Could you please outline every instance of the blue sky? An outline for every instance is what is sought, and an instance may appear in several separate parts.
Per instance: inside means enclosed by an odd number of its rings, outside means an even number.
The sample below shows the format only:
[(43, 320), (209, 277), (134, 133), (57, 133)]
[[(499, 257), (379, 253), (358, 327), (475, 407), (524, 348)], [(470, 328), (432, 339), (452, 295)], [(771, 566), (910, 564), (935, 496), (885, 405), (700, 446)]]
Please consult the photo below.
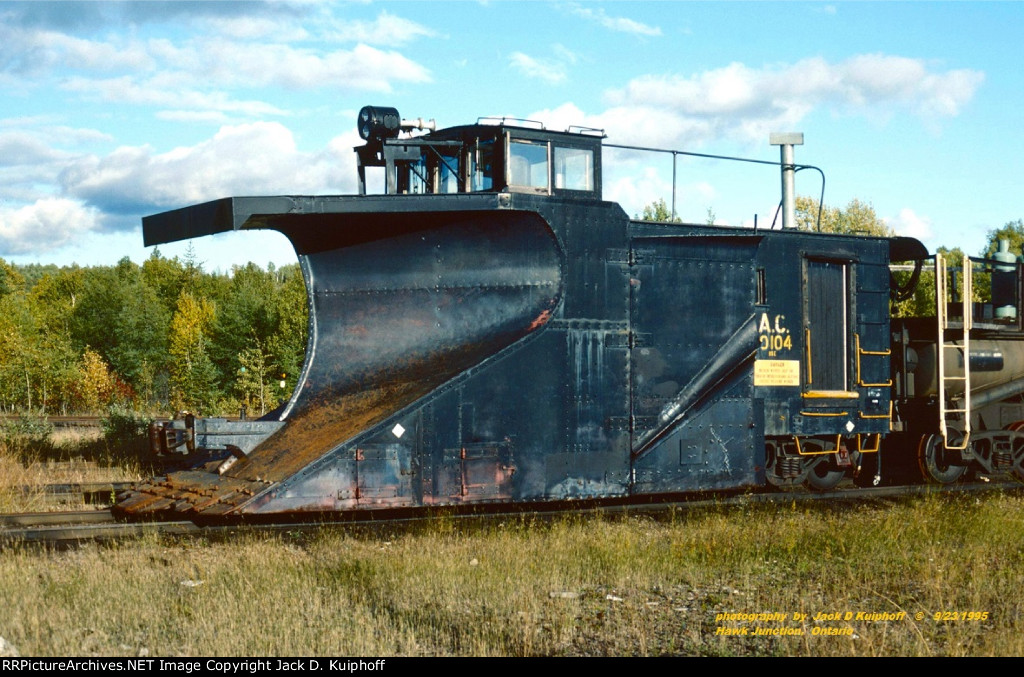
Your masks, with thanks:
[[(224, 196), (264, 194), (342, 194), (355, 192), (355, 114), (363, 104), (395, 106), (406, 117), (434, 118), (443, 128), (498, 114), (533, 119), (559, 130), (574, 124), (604, 128), (611, 142), (778, 160), (778, 150), (767, 143), (770, 131), (803, 131), (806, 140), (795, 157), (826, 172), (825, 204), (842, 207), (855, 198), (867, 202), (899, 232), (920, 237), (932, 251), (940, 244), (978, 254), (989, 231), (1024, 216), (1019, 184), (1024, 174), (1024, 40), (1024, 3), (1012, 2), (334, 2), (0, 2), (0, 257), (19, 263), (110, 264), (127, 255), (139, 262), (151, 253), (141, 245), (140, 216)], [(683, 218), (704, 222), (710, 209), (723, 225), (769, 224), (780, 196), (776, 169), (687, 159), (679, 164), (677, 207)], [(655, 198), (671, 199), (671, 164), (662, 158), (649, 163), (606, 150), (605, 196), (634, 214)], [(283, 236), (248, 232), (194, 240), (195, 255), (210, 271), (249, 261), (284, 263), (296, 260)], [(805, 171), (797, 176), (797, 192), (818, 197), (821, 182)], [(168, 255), (183, 255), (185, 244), (160, 247)]]

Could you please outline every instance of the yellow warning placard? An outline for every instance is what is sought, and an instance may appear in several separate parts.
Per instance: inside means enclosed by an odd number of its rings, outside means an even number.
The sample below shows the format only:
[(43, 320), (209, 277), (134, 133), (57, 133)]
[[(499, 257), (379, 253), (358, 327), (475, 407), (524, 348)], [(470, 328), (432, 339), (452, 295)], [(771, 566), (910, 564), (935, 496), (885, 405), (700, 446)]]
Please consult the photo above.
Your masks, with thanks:
[(800, 360), (756, 360), (754, 366), (754, 386), (800, 386)]

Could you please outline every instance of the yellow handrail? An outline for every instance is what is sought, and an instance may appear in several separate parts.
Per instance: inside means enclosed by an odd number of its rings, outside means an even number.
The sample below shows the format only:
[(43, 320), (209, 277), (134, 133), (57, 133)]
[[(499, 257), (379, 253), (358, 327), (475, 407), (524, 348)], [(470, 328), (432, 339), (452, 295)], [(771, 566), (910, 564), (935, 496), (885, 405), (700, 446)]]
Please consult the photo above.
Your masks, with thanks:
[(811, 331), (809, 327), (805, 329), (805, 347), (807, 366), (807, 385), (810, 386), (813, 380), (812, 373), (811, 335)]
[(859, 334), (855, 333), (856, 361), (855, 359), (856, 373), (856, 379), (859, 386), (864, 387), (888, 387), (892, 385), (891, 379), (884, 383), (866, 383), (862, 381), (861, 372), (861, 355), (882, 356), (887, 356), (891, 355), (891, 350), (887, 349), (882, 351), (867, 351), (861, 349)]
[(806, 456), (815, 455), (823, 455), (836, 453), (840, 450), (841, 435), (836, 435), (835, 448), (830, 450), (826, 450), (813, 452), (807, 451), (806, 453), (801, 447), (798, 436), (794, 436), (794, 440), (797, 449), (798, 455)]
[(882, 437), (881, 433), (875, 433), (876, 437), (874, 448), (869, 449), (864, 447), (862, 441), (862, 436), (859, 432), (856, 436), (857, 440), (857, 450), (862, 453), (875, 453), (879, 451)]

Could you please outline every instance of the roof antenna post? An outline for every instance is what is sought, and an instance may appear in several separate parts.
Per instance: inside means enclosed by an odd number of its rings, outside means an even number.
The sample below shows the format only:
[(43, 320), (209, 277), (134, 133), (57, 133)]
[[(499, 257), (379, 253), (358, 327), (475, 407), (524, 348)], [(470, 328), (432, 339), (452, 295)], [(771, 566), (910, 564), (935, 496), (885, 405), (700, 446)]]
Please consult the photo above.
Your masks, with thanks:
[(794, 145), (804, 145), (804, 138), (803, 133), (771, 133), (769, 141), (771, 145), (779, 145), (781, 149), (781, 179), (783, 210), (783, 229), (790, 229), (797, 228), (795, 212), (795, 178)]

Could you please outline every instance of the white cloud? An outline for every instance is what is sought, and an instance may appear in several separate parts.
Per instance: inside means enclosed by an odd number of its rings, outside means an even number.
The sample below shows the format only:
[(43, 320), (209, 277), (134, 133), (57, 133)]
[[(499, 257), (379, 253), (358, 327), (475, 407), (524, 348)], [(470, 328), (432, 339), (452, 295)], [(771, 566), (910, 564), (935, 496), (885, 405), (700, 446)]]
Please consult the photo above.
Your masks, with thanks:
[[(570, 101), (552, 109), (544, 109), (530, 113), (528, 119), (541, 121), (550, 129), (566, 129), (571, 126), (580, 126), (603, 130), (609, 134), (609, 143), (642, 145), (669, 149), (681, 136), (702, 138), (710, 134), (710, 125), (700, 119), (690, 119), (662, 110), (641, 106), (628, 107), (624, 106), (610, 108), (598, 114), (587, 114)], [(621, 153), (626, 151), (611, 151)]]
[(606, 130), (613, 142), (617, 143), (666, 148), (678, 148), (683, 141), (688, 145), (720, 136), (714, 121), (699, 117), (683, 115), (673, 111), (647, 106), (616, 106), (590, 118), (586, 124)]
[(0, 253), (7, 255), (35, 253), (53, 250), (70, 243), (81, 234), (96, 228), (99, 222), (99, 215), (96, 209), (85, 206), (81, 202), (63, 198), (47, 197), (38, 200), (32, 204), (17, 208), (0, 207)]
[(218, 65), (214, 76), (229, 84), (262, 85), (275, 85), (298, 89), (337, 88), (382, 92), (391, 92), (391, 81), (426, 83), (432, 79), (427, 69), (395, 51), (384, 51), (360, 43), (351, 50), (338, 50), (321, 55), (308, 50), (297, 50), (281, 45), (267, 47), (259, 45), (211, 47), (209, 55)]
[(196, 40), (178, 45), (162, 44), (160, 48), (168, 65), (168, 72), (175, 77), (192, 83), (207, 82), (220, 87), (273, 85), (296, 89), (340, 88), (387, 92), (391, 90), (391, 81), (416, 82), (429, 82), (430, 75), (426, 68), (395, 51), (386, 51), (364, 44), (345, 50), (322, 51), (307, 47), (258, 42), (234, 42), (215, 40)]
[(268, 38), (274, 41), (285, 41), (289, 42), (303, 40), (309, 38), (309, 32), (300, 26), (292, 25), (282, 22), (280, 17), (264, 16), (250, 16), (227, 16), (211, 17), (207, 19), (207, 23), (218, 33), (230, 39), (253, 40)]
[(97, 99), (113, 103), (171, 107), (178, 112), (188, 109), (201, 113), (217, 112), (256, 117), (287, 115), (286, 111), (265, 102), (254, 100), (236, 100), (223, 91), (205, 91), (164, 86), (159, 79), (139, 80), (129, 76), (108, 79), (93, 79), (73, 77), (65, 80), (61, 86), (64, 90), (82, 93), (86, 99)]
[(77, 128), (60, 125), (41, 128), (38, 132), (52, 144), (69, 144), (74, 145), (98, 142), (108, 142), (113, 140), (113, 136), (109, 133), (87, 128)]
[(57, 58), (64, 66), (82, 70), (104, 71), (121, 70), (143, 70), (153, 67), (154, 63), (144, 45), (135, 40), (102, 42), (79, 38), (56, 32), (45, 31), (33, 34), (30, 40), (32, 49), (50, 53), (51, 58)]
[(260, 122), (224, 127), (212, 138), (195, 145), (157, 154), (148, 147), (121, 147), (105, 157), (91, 156), (74, 161), (60, 176), (65, 193), (114, 214), (132, 214), (201, 202), (233, 195), (355, 193), (354, 155), (351, 150), (359, 141), (354, 131), (332, 140), (324, 151), (312, 153), (298, 151), (291, 130), (276, 122)]
[(699, 181), (691, 185), (693, 190), (693, 191), (705, 201), (709, 204), (713, 202), (717, 196), (717, 190), (709, 183), (705, 181)]
[(671, 181), (665, 181), (663, 176), (655, 168), (646, 167), (638, 174), (629, 174), (614, 176), (610, 175), (605, 177), (603, 199), (619, 203), (630, 217), (640, 214), (645, 206), (663, 198), (670, 209), (672, 189)]
[(136, 71), (151, 67), (153, 62), (146, 49), (145, 45), (135, 40), (122, 40), (115, 38), (108, 42), (78, 38), (60, 32), (12, 26), (0, 24), (0, 70), (16, 73), (27, 79), (44, 74), (53, 69), (64, 68), (102, 72), (121, 70)]
[[(0, 84), (15, 90), (52, 85), (89, 99), (144, 105), (166, 106), (178, 114), (217, 112), (253, 117), (284, 114), (279, 108), (259, 101), (238, 100), (224, 91), (241, 87), (255, 88), (278, 87), (296, 90), (354, 90), (388, 93), (395, 83), (430, 83), (432, 75), (424, 66), (392, 48), (382, 49), (366, 43), (385, 42), (392, 47), (431, 33), (427, 28), (384, 12), (373, 22), (334, 22), (333, 40), (344, 27), (347, 38), (366, 38), (350, 48), (334, 49), (319, 40), (302, 40), (304, 34), (288, 29), (273, 30), (266, 17), (211, 18), (220, 33), (179, 40), (160, 38), (145, 40), (110, 37), (87, 39), (56, 32), (0, 25)], [(60, 73), (59, 81), (49, 80)]]
[(383, 11), (374, 21), (370, 22), (355, 20), (332, 22), (323, 36), (327, 39), (386, 45), (397, 45), (406, 44), (420, 37), (432, 37), (436, 35), (434, 31), (429, 28), (410, 20), (399, 17)]
[(528, 77), (542, 80), (551, 84), (557, 84), (566, 80), (567, 76), (565, 66), (560, 62), (551, 59), (535, 58), (521, 52), (514, 52), (510, 57), (510, 65), (523, 74)]
[(557, 43), (552, 46), (552, 50), (559, 59), (568, 64), (575, 64), (578, 60), (578, 55), (560, 43)]
[(0, 132), (0, 167), (32, 165), (51, 162), (60, 159), (64, 154), (54, 150), (40, 140), (36, 135), (22, 131)]
[(631, 19), (620, 17), (611, 17), (601, 8), (595, 9), (582, 6), (576, 3), (571, 3), (568, 8), (574, 15), (596, 23), (612, 31), (628, 33), (640, 36), (659, 36), (663, 33), (659, 27), (651, 26)]
[(207, 110), (203, 111), (173, 110), (165, 110), (156, 112), (155, 117), (158, 119), (175, 122), (218, 124), (226, 124), (230, 121), (227, 115), (220, 111)]
[(581, 109), (574, 104), (568, 102), (553, 109), (545, 109), (533, 112), (527, 115), (527, 119), (540, 121), (549, 129), (563, 130), (573, 125), (587, 125), (585, 121), (589, 118)]
[[(293, 89), (355, 89), (380, 92), (391, 92), (391, 82), (430, 82), (430, 75), (427, 69), (398, 53), (360, 44), (349, 50), (339, 50), (323, 53), (281, 44), (244, 44), (213, 41), (209, 43), (189, 43), (180, 47), (160, 41), (161, 58), (171, 64), (168, 69), (147, 77), (128, 75), (110, 78), (67, 77), (61, 87), (86, 94), (95, 91), (105, 100), (158, 105), (188, 97), (191, 103), (177, 105), (218, 105), (221, 110), (229, 99), (223, 92), (199, 89), (196, 83), (208, 83), (212, 87), (254, 87), (277, 86)], [(254, 102), (238, 102), (236, 109), (252, 109)]]
[(0, 122), (0, 202), (22, 204), (34, 202), (44, 194), (53, 194), (54, 178), (75, 155), (64, 148), (97, 141), (108, 141), (109, 137), (94, 130), (72, 128), (45, 124), (33, 128), (31, 121), (8, 119)]
[(957, 115), (985, 79), (981, 72), (962, 69), (942, 72), (930, 69), (926, 61), (902, 57), (872, 54), (855, 56), (835, 65), (816, 57), (789, 64), (755, 68), (739, 63), (690, 75), (646, 75), (632, 79), (624, 88), (606, 91), (606, 100), (612, 107), (601, 115), (608, 129), (626, 133), (635, 142), (636, 120), (658, 117), (662, 123), (654, 128), (656, 136), (673, 136), (675, 141), (696, 142), (724, 136), (739, 136), (759, 142), (771, 131), (794, 126), (815, 108), (826, 107), (840, 113), (882, 114), (905, 109), (926, 119)]
[(885, 224), (894, 230), (897, 235), (912, 237), (922, 240), (930, 240), (934, 235), (931, 219), (917, 214), (911, 208), (902, 208), (896, 217), (883, 217)]

